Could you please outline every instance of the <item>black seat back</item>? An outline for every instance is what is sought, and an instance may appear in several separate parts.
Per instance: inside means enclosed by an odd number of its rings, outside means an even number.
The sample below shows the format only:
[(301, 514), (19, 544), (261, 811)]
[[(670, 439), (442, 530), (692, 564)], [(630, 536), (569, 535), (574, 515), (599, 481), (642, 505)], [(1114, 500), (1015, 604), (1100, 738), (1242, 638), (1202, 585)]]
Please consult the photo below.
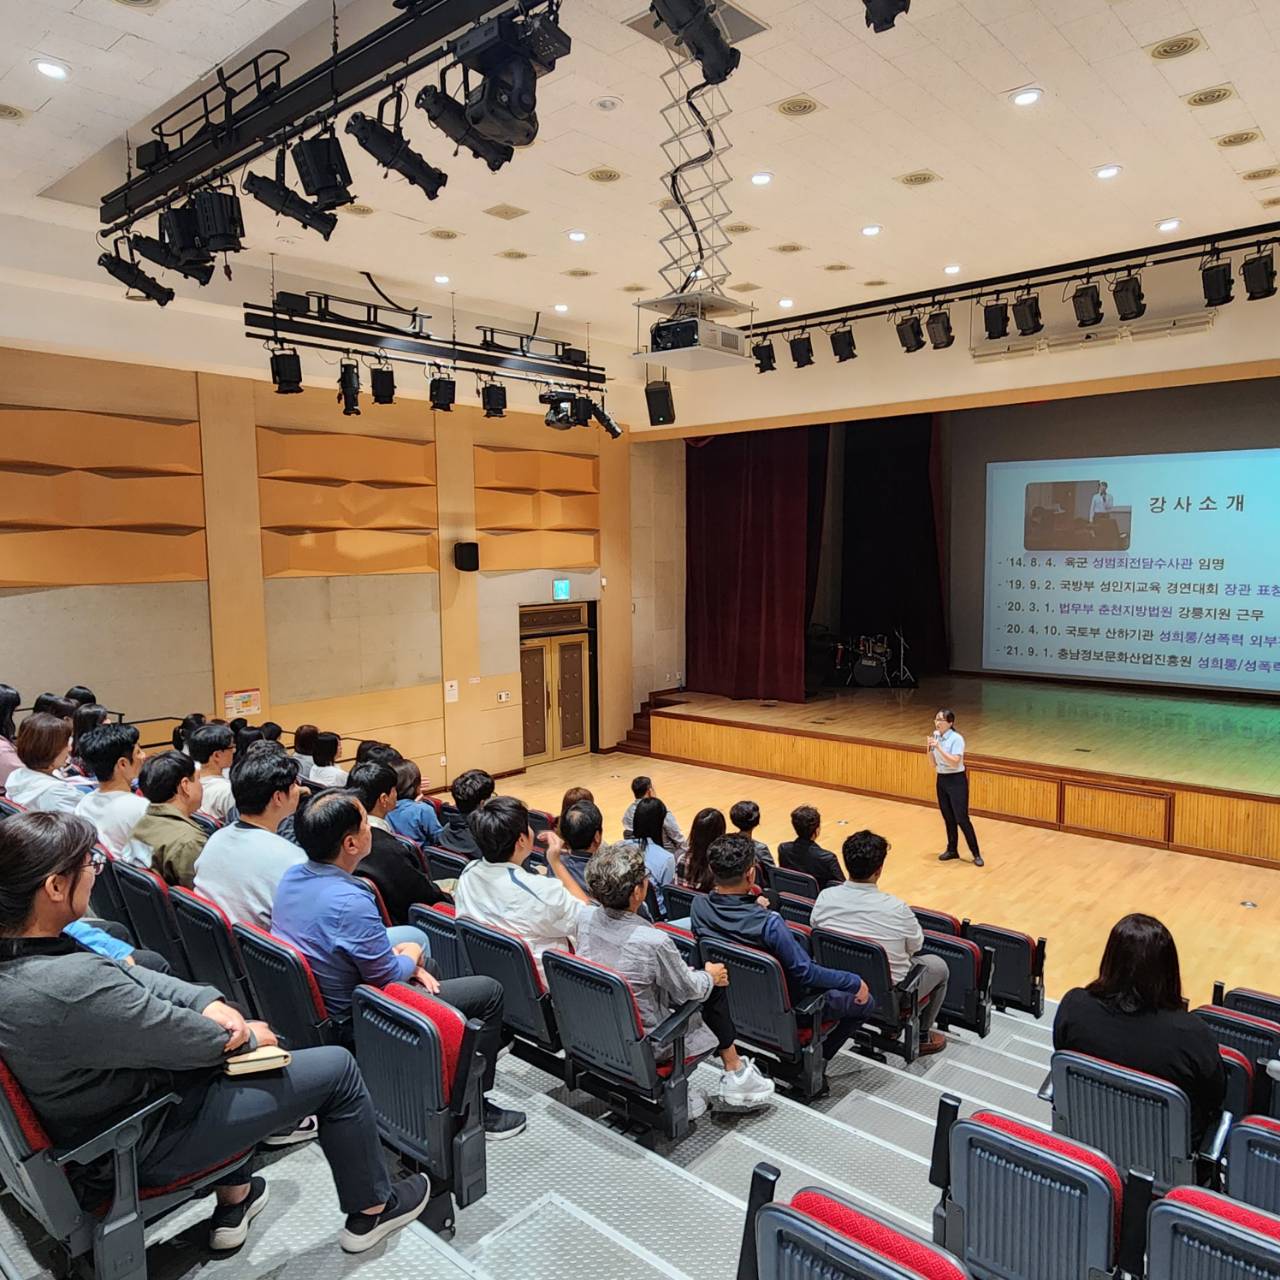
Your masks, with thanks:
[[(1252, 1064), (1280, 1059), (1280, 1023), (1251, 1014), (1216, 1006), (1203, 1006), (1194, 1011), (1196, 1016), (1206, 1022), (1220, 1046), (1235, 1049)], [(1253, 1109), (1263, 1110), (1267, 1104), (1270, 1081), (1265, 1072), (1257, 1071), (1254, 1075)]]
[(690, 915), (693, 902), (698, 898), (705, 896), (700, 891), (690, 888), (673, 885), (664, 885), (663, 891), (668, 919), (673, 920), (687, 919)]
[(430, 941), (431, 959), (438, 964), (444, 977), (450, 979), (469, 976), (470, 972), (464, 948), (458, 935), (455, 909), (451, 904), (437, 903), (430, 907), (419, 903), (410, 906), (408, 917), (409, 923), (426, 933)]
[(520, 1034), (550, 1048), (558, 1048), (559, 1044), (552, 1004), (529, 945), (513, 933), (460, 916), (456, 924), (471, 973), (492, 977), (502, 985), (504, 992), (504, 1023)]
[(430, 874), (434, 880), (456, 879), (470, 861), (465, 855), (433, 846), (425, 851)]
[(788, 923), (801, 924), (806, 926), (810, 925), (812, 912), (814, 903), (812, 899), (785, 892), (779, 894), (777, 910)]
[(728, 968), (730, 980), (727, 988), (732, 1021), (739, 1037), (767, 1049), (794, 1057), (800, 1050), (798, 1031), (783, 971), (777, 959), (770, 953), (741, 944), (725, 942), (705, 936), (698, 939), (699, 953), (703, 961), (723, 964)]
[(927, 931), (959, 937), (962, 933), (962, 922), (949, 913), (942, 912), (912, 905), (911, 909), (922, 928)]
[(936, 933), (926, 929), (921, 954), (936, 955), (948, 965), (949, 977), (947, 989), (939, 1016), (939, 1024), (943, 1029), (954, 1024), (976, 1032), (984, 1037), (989, 1033), (991, 1017), (991, 986), (995, 956), (989, 951), (985, 952), (972, 940), (947, 934)]
[[(133, 937), (137, 935), (116, 875), (115, 859), (109, 854), (91, 889), (90, 904), (91, 911), (97, 918), (112, 921), (125, 927)], [(100, 844), (98, 849), (107, 852)]]
[(291, 1050), (313, 1047), (333, 1042), (333, 1031), (323, 998), (307, 960), (296, 947), (253, 924), (237, 921), (231, 929), (238, 945), (257, 1011)]
[(1275, 1022), (1280, 1022), (1280, 996), (1251, 989), (1237, 988), (1220, 995), (1220, 986), (1216, 986), (1213, 1004), (1235, 1011), (1248, 1014)]
[(253, 1016), (253, 1004), (229, 920), (216, 904), (185, 888), (175, 886), (169, 894), (184, 948), (190, 962), (193, 981), (209, 984), (221, 991), (225, 998)]
[(811, 901), (817, 898), (819, 890), (817, 880), (811, 875), (772, 864), (760, 862), (758, 866), (763, 867), (768, 886), (779, 893), (788, 893)]
[(877, 1005), (871, 1020), (897, 1026), (899, 1005), (885, 948), (878, 942), (837, 930), (818, 928), (813, 930), (811, 937), (812, 954), (815, 962), (826, 967), (857, 974), (869, 988)]
[(1012, 1007), (1039, 1017), (1043, 1016), (1045, 999), (1044, 982), (1045, 940), (1002, 927), (982, 924), (969, 924), (964, 934), (983, 949), (991, 948), (995, 957), (991, 994), (996, 1008)]
[(157, 952), (168, 962), (175, 975), (184, 979), (190, 977), (190, 966), (179, 934), (177, 922), (169, 897), (168, 889), (163, 879), (153, 872), (117, 859), (112, 863), (115, 879), (133, 925), (134, 937), (140, 947)]

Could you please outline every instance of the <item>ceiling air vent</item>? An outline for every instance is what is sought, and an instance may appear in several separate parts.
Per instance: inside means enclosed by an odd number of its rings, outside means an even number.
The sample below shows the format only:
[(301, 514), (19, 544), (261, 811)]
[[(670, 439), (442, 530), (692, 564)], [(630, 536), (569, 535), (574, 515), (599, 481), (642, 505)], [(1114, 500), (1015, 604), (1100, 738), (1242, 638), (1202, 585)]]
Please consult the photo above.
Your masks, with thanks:
[(621, 172), (609, 166), (599, 166), (588, 171), (586, 177), (594, 183), (607, 184), (619, 181), (624, 176)]
[(759, 290), (761, 286), (755, 283), (749, 282), (743, 282), (729, 286), (731, 291), (745, 293)]
[(739, 236), (747, 234), (756, 229), (753, 225), (743, 222), (733, 222), (724, 224), (723, 229), (725, 233), (731, 236)]
[(807, 95), (798, 95), (783, 100), (775, 104), (773, 109), (783, 116), (791, 119), (806, 117), (820, 110), (822, 106), (815, 99)]
[(569, 269), (563, 272), (565, 276), (577, 279), (589, 278), (597, 273), (585, 268), (578, 267)]
[(1259, 130), (1252, 129), (1238, 131), (1224, 135), (1215, 139), (1216, 145), (1222, 148), (1235, 148), (1245, 146), (1260, 140), (1262, 136)]
[(886, 279), (868, 279), (863, 282), (864, 287), (873, 288), (886, 287), (889, 283)]
[(0, 121), (15, 122), (22, 120), (25, 116), (25, 112), (13, 105), (0, 103)]
[(501, 203), (484, 210), (486, 214), (502, 220), (511, 221), (527, 214), (528, 210), (509, 204)]
[(352, 203), (341, 207), (336, 211), (344, 216), (348, 216), (362, 218), (371, 216), (375, 211), (373, 207), (367, 204), (361, 203)]
[(646, 292), (649, 287), (643, 284), (632, 283), (622, 287), (622, 291), (632, 293)]
[(800, 252), (804, 250), (805, 246), (795, 242), (786, 242), (778, 245), (772, 246), (773, 251), (783, 254), (792, 254)]
[(1251, 182), (1270, 180), (1280, 176), (1280, 166), (1269, 166), (1244, 172), (1241, 176), (1243, 180)]
[(1194, 108), (1216, 105), (1230, 99), (1235, 96), (1235, 90), (1231, 84), (1222, 84), (1194, 92), (1183, 99), (1187, 105)]
[(903, 185), (910, 187), (918, 187), (931, 184), (942, 180), (935, 172), (928, 170), (918, 170), (899, 176), (896, 180)]
[(496, 256), (506, 260), (515, 261), (520, 261), (528, 258), (529, 254), (523, 251), (515, 249), (510, 249), (499, 252)]
[(851, 269), (848, 264), (838, 263), (824, 264), (822, 269), (827, 272), (843, 272)]
[(1192, 31), (1156, 43), (1148, 47), (1149, 55), (1156, 60), (1169, 60), (1182, 57), (1201, 49), (1204, 44), (1203, 38), (1198, 32)]
[(460, 238), (460, 233), (454, 230), (445, 228), (433, 228), (427, 234), (432, 238), (444, 241), (451, 241)]

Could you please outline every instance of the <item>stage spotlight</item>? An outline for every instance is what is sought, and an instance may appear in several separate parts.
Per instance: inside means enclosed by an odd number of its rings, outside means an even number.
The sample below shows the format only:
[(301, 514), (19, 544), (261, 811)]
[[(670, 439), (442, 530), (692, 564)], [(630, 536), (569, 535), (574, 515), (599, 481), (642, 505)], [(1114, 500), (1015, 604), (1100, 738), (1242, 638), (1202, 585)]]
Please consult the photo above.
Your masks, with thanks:
[(280, 182), (250, 172), (245, 178), (243, 185), (245, 191), (255, 199), (279, 215), (287, 217), (321, 234), (324, 240), (328, 240), (336, 226), (337, 219), (335, 214), (325, 211), (314, 205)]
[(212, 278), (214, 267), (212, 260), (188, 262), (161, 241), (152, 237), (135, 234), (130, 237), (130, 244), (135, 253), (163, 268), (175, 271), (205, 287)]
[(201, 264), (210, 261), (210, 254), (201, 241), (194, 208), (189, 204), (184, 206), (173, 206), (162, 211), (158, 217), (160, 240), (184, 262)]
[(483, 385), (481, 391), (481, 398), (485, 418), (504, 418), (507, 405), (507, 391), (505, 386), (496, 382), (490, 382)]
[(1077, 287), (1073, 294), (1072, 303), (1078, 326), (1082, 328), (1095, 326), (1101, 323), (1103, 316), (1099, 287), (1095, 284), (1083, 283)]
[(360, 146), (385, 168), (402, 176), (411, 184), (422, 190), (433, 201), (448, 181), (447, 173), (433, 166), (420, 154), (410, 146), (402, 131), (389, 129), (379, 120), (355, 111), (346, 124), (346, 132), (354, 136)]
[(1203, 292), (1207, 308), (1229, 304), (1233, 299), (1233, 273), (1231, 260), (1215, 259), (1202, 265), (1201, 270)]
[(296, 349), (281, 346), (273, 350), (270, 359), (270, 368), (272, 381), (277, 394), (297, 394), (302, 392), (302, 372), (299, 354)]
[(788, 340), (791, 356), (796, 368), (804, 368), (813, 365), (813, 352), (812, 341), (807, 333), (793, 337)]
[(451, 412), (456, 399), (456, 381), (452, 378), (448, 378), (438, 374), (429, 379), (429, 399), (432, 410), (443, 412)]
[(929, 315), (926, 322), (926, 326), (931, 346), (936, 350), (946, 349), (954, 344), (954, 334), (951, 323), (949, 312), (943, 308)]
[(349, 189), (352, 179), (339, 141), (331, 131), (312, 138), (301, 140), (293, 146), (291, 153), (299, 179), (306, 193), (313, 198), (317, 208), (327, 211), (352, 202), (355, 198)]
[(909, 12), (910, 0), (864, 0), (866, 11), (866, 25), (878, 34), (893, 28), (897, 17)]
[(730, 46), (713, 14), (715, 5), (702, 0), (653, 0), (651, 7), (659, 22), (675, 35), (677, 44), (683, 45), (700, 66), (704, 80), (709, 85), (722, 84), (738, 66), (741, 59), (741, 50)]
[(496, 143), (483, 136), (469, 124), (464, 107), (441, 89), (434, 86), (425, 86), (415, 98), (416, 105), (426, 113), (431, 123), (445, 133), (459, 148), (466, 147), (475, 157), (484, 161), (492, 172), (496, 172), (513, 157), (514, 151), (510, 145)]
[(1274, 258), (1271, 249), (1244, 260), (1242, 264), (1241, 273), (1246, 287), (1248, 300), (1259, 300), (1274, 296), (1277, 291)]
[(1009, 306), (1006, 302), (998, 300), (984, 304), (983, 312), (985, 333), (988, 340), (998, 340), (1007, 337), (1009, 326)]
[(921, 350), (925, 345), (920, 317), (912, 313), (895, 322), (895, 327), (900, 344), (905, 352), (912, 353)]
[(396, 386), (394, 368), (389, 364), (373, 366), (370, 372), (370, 383), (373, 402), (379, 405), (389, 405), (395, 402)]
[(150, 300), (162, 307), (167, 305), (175, 296), (173, 290), (163, 285), (132, 262), (113, 253), (102, 253), (97, 262), (114, 278), (130, 289), (136, 290)]
[(829, 336), (832, 352), (838, 362), (842, 363), (856, 358), (857, 353), (855, 347), (854, 335), (850, 327), (832, 331)]
[(623, 432), (621, 427), (607, 410), (603, 404), (592, 402), (592, 414), (597, 423), (604, 429), (609, 437), (614, 439), (621, 438)]
[(575, 395), (572, 402), (572, 423), (576, 426), (587, 426), (592, 422), (594, 403), (589, 397)]
[(759, 373), (766, 373), (775, 369), (776, 365), (776, 356), (772, 341), (765, 341), (752, 346), (751, 353)]
[(1119, 279), (1113, 284), (1111, 292), (1115, 301), (1119, 319), (1126, 322), (1137, 320), (1146, 313), (1146, 306), (1140, 277), (1136, 274)]
[(574, 405), (574, 394), (572, 390), (558, 390), (553, 388), (539, 394), (538, 399), (539, 403), (547, 406), (544, 422), (549, 427), (559, 430), (569, 430), (574, 423), (573, 409)]
[(208, 253), (237, 252), (241, 250), (244, 225), (239, 200), (233, 192), (214, 188), (205, 188), (194, 192), (190, 201), (200, 242)]
[(360, 416), (361, 412), (359, 405), (360, 382), (359, 367), (355, 360), (344, 359), (340, 365), (337, 400), (343, 404), (343, 416)]
[(1043, 327), (1039, 298), (1036, 293), (1027, 293), (1016, 298), (1013, 303), (1012, 310), (1015, 324), (1021, 336), (1031, 336), (1042, 331)]

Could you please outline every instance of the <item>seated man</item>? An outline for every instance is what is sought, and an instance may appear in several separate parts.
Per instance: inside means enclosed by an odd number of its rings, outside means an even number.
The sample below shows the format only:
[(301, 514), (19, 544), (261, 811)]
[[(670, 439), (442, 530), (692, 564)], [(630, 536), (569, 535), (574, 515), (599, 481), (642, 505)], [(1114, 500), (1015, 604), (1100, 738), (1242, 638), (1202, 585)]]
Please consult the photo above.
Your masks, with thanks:
[(377, 886), (394, 925), (408, 925), (410, 907), (414, 904), (452, 903), (452, 897), (437, 886), (415, 852), (391, 831), (386, 819), (398, 801), (396, 773), (387, 764), (372, 762), (357, 765), (350, 773), (349, 788), (363, 803), (371, 830), (371, 849), (358, 866), (356, 874), (369, 880)]
[(208, 834), (191, 816), (201, 808), (203, 789), (194, 761), (182, 752), (174, 750), (149, 758), (143, 766), (139, 779), (140, 789), (149, 803), (145, 813), (134, 829), (128, 855), (130, 860), (151, 868), (171, 886), (193, 887), (196, 863), (208, 839)]
[[(182, 1099), (145, 1120), (137, 1152), (142, 1186), (165, 1186), (224, 1163), (314, 1114), (346, 1222), (338, 1241), (345, 1252), (362, 1253), (418, 1217), (430, 1197), (428, 1179), (419, 1173), (391, 1182), (383, 1159), (374, 1108), (355, 1061), (347, 1050), (331, 1046), (293, 1051), (291, 1066), (246, 1078), (228, 1077), (220, 1071), (226, 1056), (255, 1037), (260, 1046), (277, 1043), (268, 1025), (246, 1021), (216, 990), (81, 950), (62, 932), (84, 914), (102, 854), (94, 849), (95, 831), (90, 824), (72, 815), (30, 812), (0, 823), (0, 989), (0, 1052), (55, 1145), (72, 1148), (151, 1096), (177, 1091)], [(267, 1203), (267, 1183), (252, 1174), (251, 1157), (236, 1162), (218, 1182), (208, 1244), (217, 1251), (238, 1248), (247, 1238), (250, 1223)], [(111, 1188), (110, 1154), (90, 1169), (70, 1169), (85, 1204), (101, 1201)]]
[[(486, 1094), (493, 1087), (496, 1058), (502, 1039), (503, 989), (493, 978), (478, 976), (441, 981), (429, 971), (429, 939), (415, 928), (385, 928), (370, 890), (354, 872), (369, 854), (372, 832), (362, 803), (348, 791), (319, 794), (297, 817), (296, 832), (308, 860), (285, 871), (278, 887), (272, 915), (272, 930), (306, 955), (340, 1039), (348, 1045), (352, 1042), (351, 1012), (354, 989), (362, 982), (380, 988), (394, 982), (413, 982), (483, 1025), (477, 1048), (485, 1060), (484, 1087)], [(485, 1097), (484, 1126), (489, 1139), (509, 1138), (523, 1131), (527, 1120), (522, 1113), (505, 1110)]]
[(227, 822), (234, 803), (230, 782), (226, 774), (234, 758), (234, 735), (226, 724), (207, 724), (196, 729), (187, 740), (187, 747), (192, 758), (199, 767), (199, 775), (203, 792), (202, 811), (223, 823)]
[(470, 815), (494, 794), (494, 780), (485, 770), (471, 769), (457, 776), (449, 786), (454, 804), (443, 806), (440, 816), (442, 827), (436, 842), (439, 847), (474, 858), (480, 857), (480, 850), (471, 832), (469, 821)]
[[(637, 806), (642, 800), (655, 797), (651, 779), (642, 775), (634, 778), (630, 784), (634, 800), (624, 813), (622, 822), (624, 839), (632, 839), (635, 834), (634, 818)], [(663, 819), (661, 843), (664, 848), (677, 857), (687, 850), (687, 841), (674, 815), (668, 808)]]
[[(561, 858), (565, 870), (586, 893), (591, 894), (587, 884), (586, 869), (592, 858), (602, 847), (603, 819), (599, 809), (591, 800), (574, 804), (560, 819), (560, 835), (566, 847)], [(618, 846), (603, 846), (608, 849)]]
[(482, 856), (464, 867), (453, 890), (457, 915), (501, 928), (518, 935), (529, 945), (541, 974), (541, 954), (550, 947), (570, 949), (576, 941), (580, 912), (591, 900), (563, 865), (560, 841), (553, 841), (546, 855), (554, 876), (528, 875), (523, 866), (534, 843), (526, 805), (513, 797), (491, 797), (470, 815), (470, 825)]
[(821, 815), (813, 806), (801, 805), (792, 811), (790, 818), (797, 838), (793, 841), (780, 843), (778, 851), (778, 862), (781, 867), (808, 874), (816, 880), (819, 891), (844, 879), (835, 855), (816, 844), (821, 831)]
[(858, 975), (817, 965), (794, 937), (785, 920), (777, 913), (759, 905), (755, 853), (751, 840), (741, 835), (724, 835), (713, 842), (707, 854), (716, 883), (710, 893), (695, 899), (691, 911), (691, 927), (695, 937), (744, 944), (774, 954), (783, 969), (793, 1005), (819, 992), (826, 992), (825, 1014), (839, 1020), (824, 1044), (823, 1055), (829, 1061), (875, 1008), (870, 992)]
[(98, 783), (98, 789), (86, 795), (78, 804), (76, 812), (96, 827), (99, 839), (106, 849), (116, 857), (124, 857), (134, 827), (146, 812), (148, 802), (133, 794), (132, 787), (146, 757), (139, 744), (139, 730), (134, 726), (111, 722), (87, 731), (81, 741), (81, 756)]
[(194, 890), (218, 905), (230, 918), (271, 928), (271, 911), (277, 886), (286, 869), (305, 860), (302, 848), (277, 834), (282, 821), (296, 810), (300, 794), (297, 762), (278, 749), (249, 752), (232, 767), (231, 784), (239, 819), (210, 836), (195, 865)]
[(892, 981), (897, 985), (906, 977), (914, 961), (926, 970), (919, 989), (920, 1011), (920, 1054), (934, 1054), (946, 1048), (946, 1037), (933, 1029), (947, 991), (950, 969), (940, 956), (919, 954), (924, 941), (923, 931), (911, 908), (900, 899), (879, 889), (878, 884), (890, 846), (884, 837), (865, 829), (847, 837), (841, 849), (849, 880), (822, 890), (812, 908), (811, 927), (831, 929), (863, 937), (882, 944), (887, 953)]
[(395, 833), (409, 837), (423, 847), (437, 845), (442, 828), (434, 805), (421, 798), (422, 776), (418, 767), (413, 761), (404, 760), (393, 766), (396, 774), (398, 802), (395, 807), (387, 816), (387, 823)]
[[(724, 1106), (745, 1111), (766, 1105), (774, 1094), (774, 1084), (758, 1071), (751, 1059), (739, 1055), (724, 989), (729, 980), (725, 966), (708, 962), (701, 970), (690, 969), (670, 936), (645, 922), (638, 913), (647, 896), (649, 877), (642, 852), (634, 844), (622, 843), (601, 848), (586, 868), (587, 887), (599, 905), (586, 909), (580, 916), (577, 951), (582, 957), (616, 970), (631, 986), (644, 1031), (648, 1033), (689, 1000), (703, 1002), (702, 1014), (690, 1023), (685, 1043), (686, 1056), (700, 1056), (715, 1048), (724, 1066), (718, 1098)], [(694, 1118), (706, 1110), (706, 1099), (690, 1088), (690, 1117)]]
[(738, 834), (752, 838), (758, 860), (772, 865), (774, 860), (768, 845), (755, 838), (755, 832), (759, 825), (761, 818), (759, 806), (755, 801), (745, 800), (734, 803), (730, 810), (729, 817)]

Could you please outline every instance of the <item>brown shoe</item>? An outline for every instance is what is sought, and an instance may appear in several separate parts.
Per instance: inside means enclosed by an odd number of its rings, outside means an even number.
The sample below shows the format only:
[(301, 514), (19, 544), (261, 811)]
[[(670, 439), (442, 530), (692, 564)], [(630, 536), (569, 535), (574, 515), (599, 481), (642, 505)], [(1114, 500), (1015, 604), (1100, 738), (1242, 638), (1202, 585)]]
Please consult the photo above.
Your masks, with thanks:
[(936, 1031), (932, 1031), (919, 1040), (919, 1055), (924, 1056), (936, 1054), (944, 1050), (947, 1046), (947, 1041), (944, 1035)]

